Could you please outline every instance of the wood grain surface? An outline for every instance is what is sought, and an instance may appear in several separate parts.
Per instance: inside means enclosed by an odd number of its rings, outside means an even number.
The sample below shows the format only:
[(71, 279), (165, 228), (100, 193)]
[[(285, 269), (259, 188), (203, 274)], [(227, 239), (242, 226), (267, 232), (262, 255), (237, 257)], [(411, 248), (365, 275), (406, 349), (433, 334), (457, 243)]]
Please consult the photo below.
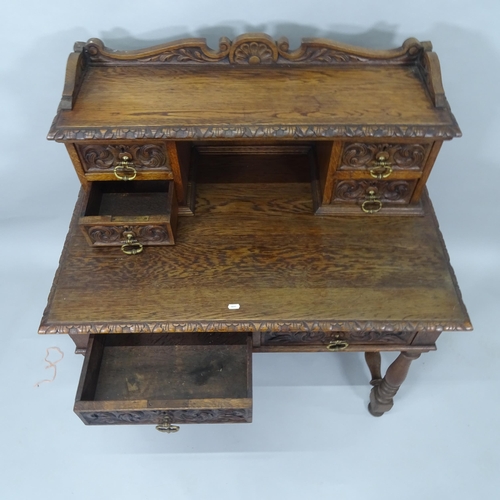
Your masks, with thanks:
[[(177, 243), (172, 247), (146, 248), (142, 254), (128, 257), (115, 248), (93, 248), (88, 246), (73, 220), (40, 332), (93, 333), (115, 332), (232, 330), (237, 331), (296, 329), (416, 331), (471, 328), (431, 207), (426, 197), (426, 215), (422, 217), (369, 218), (319, 217), (312, 214), (310, 183), (230, 183), (220, 184), (200, 183), (198, 187), (196, 216), (179, 220)], [(239, 303), (240, 309), (227, 309), (233, 303)]]
[(169, 126), (211, 126), (295, 125), (340, 124), (451, 125), (449, 110), (435, 108), (416, 72), (410, 67), (302, 68), (273, 68), (272, 72), (263, 68), (233, 67), (187, 68), (171, 67), (103, 67), (89, 67), (72, 110), (62, 110), (57, 128)]

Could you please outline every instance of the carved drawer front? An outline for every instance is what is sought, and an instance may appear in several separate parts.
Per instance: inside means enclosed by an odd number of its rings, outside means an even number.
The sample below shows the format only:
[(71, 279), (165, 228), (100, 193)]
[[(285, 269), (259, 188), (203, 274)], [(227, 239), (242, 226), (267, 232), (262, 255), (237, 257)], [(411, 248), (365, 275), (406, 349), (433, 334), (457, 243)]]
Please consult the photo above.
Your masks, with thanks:
[(415, 335), (415, 332), (380, 332), (376, 331), (360, 332), (330, 332), (316, 331), (308, 332), (300, 331), (298, 332), (263, 332), (261, 338), (261, 345), (266, 346), (324, 346), (325, 350), (335, 351), (348, 350), (357, 346), (369, 344), (372, 345), (410, 345)]
[(338, 171), (363, 171), (375, 178), (382, 176), (389, 178), (396, 176), (399, 171), (414, 171), (419, 172), (423, 169), (430, 148), (430, 144), (401, 144), (379, 143), (368, 143), (359, 142), (355, 143), (346, 143), (342, 152), (340, 165)]
[(413, 211), (420, 214), (421, 208), (421, 203), (410, 206), (409, 204), (418, 180), (392, 180), (358, 179), (347, 179), (345, 180), (337, 180), (334, 186), (334, 191), (332, 201), (332, 207), (337, 206), (339, 210), (349, 214), (358, 215), (403, 211)]
[(400, 204), (404, 204), (409, 202), (416, 185), (416, 180), (401, 180), (389, 181), (367, 180), (338, 180), (335, 186), (333, 201), (335, 202), (362, 203), (370, 196), (370, 192), (373, 191), (373, 196), (385, 203), (392, 204), (396, 203)]
[(216, 333), (176, 333), (172, 334), (103, 334), (90, 336), (76, 398), (74, 410), (84, 423), (91, 425), (126, 424), (156, 424), (158, 431), (175, 432), (179, 427), (174, 424), (195, 423), (243, 423), (252, 421), (252, 384), (251, 361), (252, 347), (251, 336), (245, 333), (228, 334)]
[(95, 246), (121, 246), (125, 253), (139, 253), (144, 245), (173, 245), (177, 219), (177, 200), (175, 195), (173, 181), (133, 181), (129, 182), (115, 181), (92, 182), (84, 200), (83, 208), (79, 223), (89, 244)]
[(107, 143), (87, 145), (75, 144), (86, 175), (89, 180), (111, 180), (172, 179), (173, 176), (167, 153), (166, 145), (162, 143), (112, 144)]

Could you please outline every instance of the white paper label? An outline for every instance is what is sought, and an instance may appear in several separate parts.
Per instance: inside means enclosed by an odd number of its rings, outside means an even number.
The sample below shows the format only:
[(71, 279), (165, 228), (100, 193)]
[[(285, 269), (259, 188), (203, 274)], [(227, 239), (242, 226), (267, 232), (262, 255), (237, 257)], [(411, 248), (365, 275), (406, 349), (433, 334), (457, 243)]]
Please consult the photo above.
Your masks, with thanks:
[(228, 304), (228, 309), (232, 310), (236, 310), (240, 308), (240, 304)]

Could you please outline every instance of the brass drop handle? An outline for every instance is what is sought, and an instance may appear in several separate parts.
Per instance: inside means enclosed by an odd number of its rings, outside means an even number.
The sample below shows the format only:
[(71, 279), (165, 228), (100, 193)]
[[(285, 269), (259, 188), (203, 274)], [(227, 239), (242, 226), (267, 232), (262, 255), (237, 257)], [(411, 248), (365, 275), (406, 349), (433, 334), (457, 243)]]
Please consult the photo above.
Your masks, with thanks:
[(125, 181), (129, 181), (135, 179), (137, 172), (132, 163), (129, 156), (123, 156), (122, 161), (118, 162), (114, 169), (114, 175), (119, 179)]
[(365, 213), (375, 213), (381, 210), (382, 206), (382, 202), (375, 195), (375, 191), (371, 189), (368, 192), (368, 198), (362, 203), (361, 208)]
[(167, 416), (163, 419), (161, 423), (156, 426), (156, 430), (166, 433), (174, 433), (179, 431), (180, 427), (171, 423), (171, 418)]
[(122, 252), (128, 255), (135, 255), (141, 253), (143, 250), (143, 245), (136, 240), (134, 232), (128, 232), (124, 233), (126, 240), (121, 247)]
[(330, 351), (334, 352), (344, 350), (350, 345), (346, 342), (341, 340), (334, 340), (336, 341), (332, 341), (325, 347)]
[(380, 155), (374, 163), (374, 167), (369, 170), (370, 175), (374, 178), (379, 179), (384, 179), (390, 176), (392, 172), (392, 165), (388, 162), (386, 157), (384, 155)]

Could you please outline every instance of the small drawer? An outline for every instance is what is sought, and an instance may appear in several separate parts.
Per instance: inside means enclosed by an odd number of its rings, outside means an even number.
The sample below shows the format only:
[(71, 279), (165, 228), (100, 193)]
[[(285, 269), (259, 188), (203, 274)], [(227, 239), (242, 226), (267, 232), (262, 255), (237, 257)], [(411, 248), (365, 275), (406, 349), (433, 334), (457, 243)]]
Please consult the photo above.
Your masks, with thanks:
[(115, 181), (97, 181), (91, 183), (83, 203), (83, 208), (79, 223), (89, 244), (93, 246), (121, 246), (125, 253), (139, 253), (144, 245), (172, 245), (176, 243), (174, 238), (177, 220), (177, 200), (175, 195), (173, 181), (133, 181), (129, 182)]
[(409, 180), (397, 180), (389, 181), (370, 179), (350, 179), (346, 180), (337, 180), (334, 187), (332, 203), (347, 207), (352, 206), (351, 210), (355, 212), (371, 214), (380, 212), (392, 207), (398, 207), (405, 206), (409, 204), (417, 183), (417, 179)]
[(106, 334), (90, 336), (75, 403), (74, 411), (87, 425), (140, 424), (157, 425), (157, 430), (174, 431), (179, 429), (173, 424), (196, 423), (241, 423), (252, 422), (252, 380), (251, 363), (252, 345), (251, 336), (245, 333), (175, 333), (171, 334)]
[(85, 145), (76, 144), (76, 148), (84, 169), (86, 177), (90, 180), (135, 180), (173, 179), (172, 168), (169, 163), (166, 145), (162, 143), (152, 143), (116, 144), (95, 144)]
[(315, 331), (311, 332), (297, 331), (282, 331), (278, 332), (264, 332), (261, 336), (261, 345), (266, 346), (319, 346), (331, 351), (339, 351), (366, 344), (375, 345), (410, 345), (416, 334), (415, 332), (380, 332), (376, 331), (358, 332), (331, 332)]
[(346, 143), (342, 152), (341, 159), (338, 171), (363, 171), (375, 178), (382, 177), (390, 177), (392, 172), (396, 173), (399, 171), (412, 171), (421, 172), (424, 166), (430, 149), (430, 144), (412, 144), (368, 143), (359, 142), (357, 143)]

